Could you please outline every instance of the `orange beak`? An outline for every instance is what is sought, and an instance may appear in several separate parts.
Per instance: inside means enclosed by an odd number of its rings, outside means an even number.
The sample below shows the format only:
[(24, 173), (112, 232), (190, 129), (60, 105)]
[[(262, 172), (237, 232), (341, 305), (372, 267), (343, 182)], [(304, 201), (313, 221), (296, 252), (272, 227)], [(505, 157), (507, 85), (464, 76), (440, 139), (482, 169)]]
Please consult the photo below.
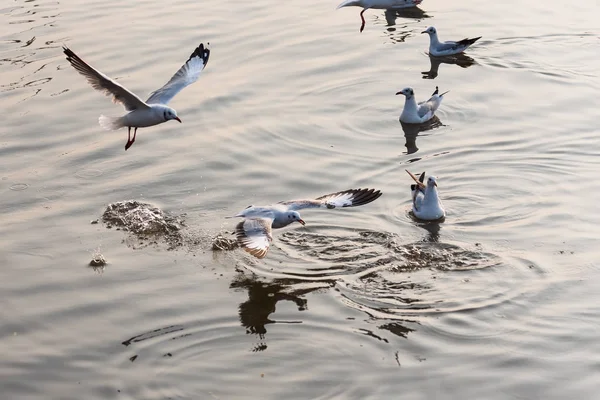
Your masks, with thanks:
[(305, 221), (304, 221), (301, 219), (299, 219), (298, 222), (304, 226), (306, 224)]
[(174, 119), (180, 122), (181, 123), (182, 123), (181, 119), (179, 117), (175, 117)]

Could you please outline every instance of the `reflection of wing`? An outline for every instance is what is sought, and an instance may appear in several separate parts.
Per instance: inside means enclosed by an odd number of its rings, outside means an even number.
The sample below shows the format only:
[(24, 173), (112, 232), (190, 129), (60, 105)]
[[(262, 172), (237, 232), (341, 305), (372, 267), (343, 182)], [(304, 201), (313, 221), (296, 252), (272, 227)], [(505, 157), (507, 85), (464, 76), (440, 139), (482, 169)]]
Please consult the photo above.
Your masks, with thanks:
[(107, 95), (112, 95), (115, 103), (122, 103), (127, 111), (131, 111), (137, 109), (149, 108), (147, 104), (143, 102), (140, 98), (118, 83), (99, 71), (95, 69), (78, 57), (73, 51), (66, 47), (63, 47), (63, 51), (71, 65), (82, 75), (86, 78), (89, 84), (95, 89), (103, 92)]
[(166, 104), (180, 91), (187, 86), (195, 82), (206, 65), (209, 59), (210, 51), (208, 48), (204, 48), (204, 44), (200, 44), (190, 56), (188, 60), (163, 87), (153, 92), (148, 99), (147, 103), (152, 104), (159, 103)]
[(282, 204), (287, 205), (289, 210), (299, 210), (309, 208), (325, 208), (352, 207), (367, 204), (375, 200), (380, 197), (382, 193), (378, 190), (370, 189), (352, 189), (321, 196), (313, 200), (294, 200), (279, 203)]
[(271, 227), (273, 220), (269, 218), (257, 218), (253, 219), (246, 219), (240, 222), (236, 227), (236, 235), (238, 243), (245, 251), (258, 258), (264, 258), (268, 251), (270, 243), (272, 240), (272, 232)]

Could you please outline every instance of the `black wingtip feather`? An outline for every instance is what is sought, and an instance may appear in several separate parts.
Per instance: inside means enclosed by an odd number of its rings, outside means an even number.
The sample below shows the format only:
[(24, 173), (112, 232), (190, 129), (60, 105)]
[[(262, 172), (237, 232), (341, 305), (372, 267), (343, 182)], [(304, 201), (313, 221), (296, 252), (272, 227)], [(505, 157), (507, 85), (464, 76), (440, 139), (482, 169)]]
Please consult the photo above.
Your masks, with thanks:
[(352, 194), (352, 204), (344, 207), (352, 206), (352, 207), (364, 205), (369, 203), (379, 198), (383, 193), (379, 190), (365, 188), (365, 189), (360, 188), (358, 189), (352, 189), (338, 192), (331, 195), (321, 196), (315, 200), (319, 200), (326, 197), (345, 194)]
[(189, 57), (188, 61), (190, 61), (192, 58), (197, 57), (201, 58), (203, 62), (203, 64), (205, 67), (209, 59), (210, 53), (210, 48), (209, 50), (210, 43), (207, 42), (207, 46), (205, 47), (203, 43), (200, 44)]

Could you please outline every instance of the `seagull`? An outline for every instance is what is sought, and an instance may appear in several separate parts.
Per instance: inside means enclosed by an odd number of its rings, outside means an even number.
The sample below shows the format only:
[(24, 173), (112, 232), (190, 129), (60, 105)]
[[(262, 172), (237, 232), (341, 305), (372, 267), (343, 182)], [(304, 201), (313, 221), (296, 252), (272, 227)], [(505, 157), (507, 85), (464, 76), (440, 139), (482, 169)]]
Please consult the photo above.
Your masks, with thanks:
[(429, 100), (417, 104), (414, 95), (414, 91), (411, 87), (406, 88), (401, 91), (396, 93), (396, 95), (402, 94), (402, 95), (406, 96), (404, 107), (399, 119), (401, 122), (414, 124), (418, 124), (426, 122), (433, 118), (435, 112), (441, 104), (444, 95), (450, 91), (439, 94), (439, 89), (436, 85), (436, 88)]
[(425, 175), (424, 171), (419, 178), (407, 170), (406, 171), (416, 183), (411, 185), (412, 202), (412, 210), (414, 215), (421, 220), (432, 221), (440, 220), (445, 217), (445, 210), (439, 198), (437, 188), (437, 182), (435, 176), (429, 176), (426, 185), (423, 183)]
[(472, 39), (466, 38), (459, 41), (452, 41), (440, 42), (438, 38), (436, 28), (432, 26), (420, 33), (427, 33), (430, 39), (429, 54), (433, 56), (445, 56), (458, 54), (463, 52), (474, 43), (482, 37), (470, 38)]
[[(128, 113), (120, 117), (108, 117), (103, 115), (99, 116), (99, 123), (105, 130), (115, 130), (128, 126), (128, 140), (125, 146), (125, 151), (134, 144), (138, 127), (147, 127), (157, 125), (170, 120), (176, 120), (182, 122), (176, 111), (166, 105), (177, 93), (187, 86), (195, 82), (208, 62), (210, 50), (201, 43), (194, 51), (186, 62), (163, 87), (151, 93), (150, 97), (144, 102), (136, 95), (112, 79), (88, 64), (67, 47), (63, 47), (63, 51), (71, 65), (86, 78), (88, 82), (93, 88), (113, 97), (113, 102), (123, 104)], [(131, 127), (135, 129), (131, 139)]]
[(297, 210), (313, 208), (321, 208), (332, 209), (342, 207), (353, 207), (367, 204), (379, 198), (382, 194), (379, 190), (366, 189), (352, 189), (321, 196), (313, 200), (295, 200), (280, 202), (276, 204), (267, 206), (250, 206), (234, 216), (246, 218), (236, 226), (236, 235), (238, 243), (245, 251), (258, 258), (264, 258), (268, 251), (272, 238), (272, 229), (282, 228), (294, 222), (306, 225)]
[(365, 24), (365, 20), (363, 14), (366, 10), (370, 8), (375, 9), (384, 9), (388, 10), (392, 9), (401, 9), (405, 8), (414, 7), (420, 4), (424, 0), (345, 0), (335, 9), (339, 9), (343, 7), (354, 6), (362, 7), (363, 9), (360, 14), (361, 19), (362, 23), (360, 28), (360, 32), (364, 31)]

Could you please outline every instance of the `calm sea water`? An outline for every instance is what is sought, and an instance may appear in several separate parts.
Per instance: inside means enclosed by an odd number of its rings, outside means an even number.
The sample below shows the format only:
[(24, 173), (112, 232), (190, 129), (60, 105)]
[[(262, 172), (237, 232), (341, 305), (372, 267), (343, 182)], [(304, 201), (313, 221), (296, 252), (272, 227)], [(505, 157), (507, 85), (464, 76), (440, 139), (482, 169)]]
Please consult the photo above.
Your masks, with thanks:
[[(379, 10), (366, 11), (367, 29), (359, 35), (359, 8), (336, 9), (336, 1), (268, 1), (211, 3), (192, 1), (89, 2), (16, 0), (0, 6), (0, 102), (4, 115), (0, 127), (0, 267), (0, 391), (5, 399), (534, 399), (597, 398), (600, 387), (600, 290), (599, 138), (597, 126), (600, 52), (597, 2), (442, 1), (424, 0), (420, 12), (397, 15)], [(135, 145), (125, 153), (126, 132), (105, 132), (96, 124), (99, 114), (118, 115), (123, 110), (90, 88), (63, 58), (62, 44), (143, 97), (164, 83), (200, 42), (211, 42), (211, 58), (199, 81), (171, 101), (183, 121), (140, 130)], [(210, 245), (215, 234), (231, 232), (237, 220), (224, 219), (247, 206), (318, 195), (355, 187), (376, 187), (385, 193), (378, 201), (357, 209), (303, 212), (307, 225), (277, 231), (268, 258), (256, 261), (241, 251), (213, 252)], [(170, 252), (159, 246), (135, 247), (123, 232), (91, 224), (109, 203), (129, 199), (147, 201), (175, 214), (185, 213), (188, 232), (200, 244)], [(436, 174), (448, 216), (443, 224), (419, 224), (410, 218), (410, 179), (403, 170)], [(397, 122), (404, 99), (393, 93), (411, 85), (422, 100), (438, 86), (450, 91), (438, 112), (439, 127), (418, 133)], [(483, 36), (456, 64), (438, 63), (427, 56), (427, 37), (418, 33), (435, 24), (442, 39)], [(103, 271), (86, 266), (96, 250), (109, 260)]]

